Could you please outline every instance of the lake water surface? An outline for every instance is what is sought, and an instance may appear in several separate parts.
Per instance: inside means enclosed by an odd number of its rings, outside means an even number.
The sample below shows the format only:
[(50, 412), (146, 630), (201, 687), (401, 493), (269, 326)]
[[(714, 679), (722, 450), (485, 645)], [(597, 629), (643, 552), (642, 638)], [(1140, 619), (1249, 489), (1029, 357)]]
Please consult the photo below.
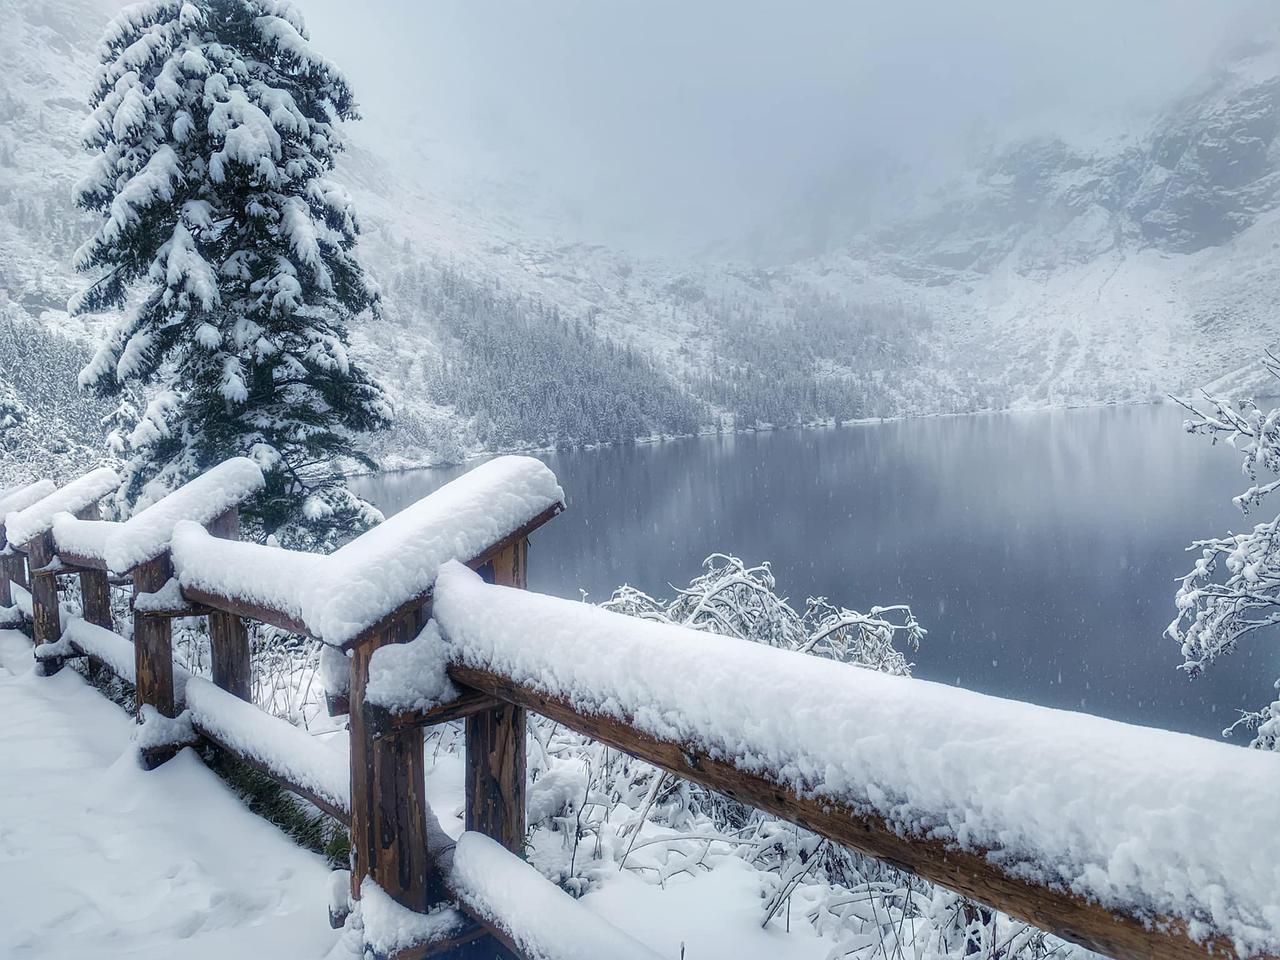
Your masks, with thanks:
[[(1181, 432), (1182, 411), (1170, 405), (973, 416), (716, 437), (545, 455), (567, 492), (569, 510), (535, 534), (531, 546), (529, 587), (546, 593), (603, 600), (622, 582), (663, 597), (698, 574), (703, 557), (717, 550), (772, 564), (780, 589), (800, 607), (809, 594), (864, 611), (873, 604), (909, 603), (929, 634), (913, 658), (916, 675), (994, 694), (1216, 737), (1241, 709), (1269, 702), (1280, 656), (1269, 638), (1259, 637), (1193, 683), (1180, 674), (1178, 648), (1161, 634), (1172, 617), (1176, 580), (1192, 563), (1184, 548), (1191, 540), (1250, 525), (1229, 502), (1245, 486), (1234, 453)], [(390, 514), (468, 469), (460, 467), (361, 477), (354, 487)]]

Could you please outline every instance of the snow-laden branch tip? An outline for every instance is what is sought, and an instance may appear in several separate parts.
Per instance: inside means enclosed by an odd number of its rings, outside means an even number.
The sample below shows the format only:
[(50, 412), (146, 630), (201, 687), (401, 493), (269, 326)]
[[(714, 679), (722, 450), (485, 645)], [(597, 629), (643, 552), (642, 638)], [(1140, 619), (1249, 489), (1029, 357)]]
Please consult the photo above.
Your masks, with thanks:
[[(1255, 524), (1249, 531), (1194, 541), (1189, 550), (1200, 553), (1189, 572), (1182, 577), (1174, 600), (1177, 614), (1165, 633), (1180, 646), (1184, 672), (1195, 678), (1221, 657), (1235, 650), (1242, 640), (1258, 632), (1267, 633), (1280, 624), (1280, 516)], [(1186, 400), (1177, 400), (1190, 414), (1184, 424), (1187, 432), (1230, 445), (1241, 457), (1241, 471), (1251, 484), (1232, 501), (1245, 515), (1262, 505), (1280, 486), (1280, 408), (1265, 409), (1252, 399), (1230, 400), (1204, 393), (1201, 407)], [(1255, 729), (1254, 746), (1280, 750), (1280, 699), (1261, 709), (1245, 713), (1225, 734), (1238, 725)], [(1268, 373), (1280, 380), (1280, 359), (1268, 351), (1262, 362)]]

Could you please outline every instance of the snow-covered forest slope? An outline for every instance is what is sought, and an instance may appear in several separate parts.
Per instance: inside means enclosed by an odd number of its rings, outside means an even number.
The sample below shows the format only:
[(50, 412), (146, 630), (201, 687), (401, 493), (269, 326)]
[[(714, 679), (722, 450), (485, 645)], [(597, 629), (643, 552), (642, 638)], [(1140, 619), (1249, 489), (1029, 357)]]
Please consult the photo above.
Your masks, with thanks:
[[(587, 443), (724, 428), (1013, 407), (1143, 400), (1215, 380), (1249, 363), (1276, 339), (1280, 285), (1274, 265), (1280, 228), (1280, 54), (1262, 40), (1224, 55), (1217, 68), (1122, 139), (1082, 145), (1054, 138), (991, 145), (943, 188), (922, 195), (910, 213), (872, 223), (831, 216), (806, 225), (787, 255), (663, 260), (576, 241), (549, 219), (540, 232), (507, 211), (512, 188), (476, 180), (463, 192), (455, 179), (434, 176), (432, 157), (412, 151), (374, 150), (378, 138), (354, 124), (338, 174), (352, 192), (364, 226), (361, 257), (383, 289), (384, 315), (355, 330), (357, 351), (387, 385), (398, 410), (398, 426), (375, 439), (372, 453), (387, 466), (454, 460), (474, 451)], [(0, 41), (0, 305), (0, 448), (39, 442), (54, 452), (99, 447), (97, 421), (111, 411), (90, 402), (68, 405), (77, 358), (110, 318), (69, 319), (66, 301), (82, 285), (69, 264), (92, 222), (73, 207), (74, 187), (88, 165), (79, 140), (100, 30), (117, 5), (110, 0), (6, 1)], [(34, 375), (12, 359), (38, 350), (54, 358)]]

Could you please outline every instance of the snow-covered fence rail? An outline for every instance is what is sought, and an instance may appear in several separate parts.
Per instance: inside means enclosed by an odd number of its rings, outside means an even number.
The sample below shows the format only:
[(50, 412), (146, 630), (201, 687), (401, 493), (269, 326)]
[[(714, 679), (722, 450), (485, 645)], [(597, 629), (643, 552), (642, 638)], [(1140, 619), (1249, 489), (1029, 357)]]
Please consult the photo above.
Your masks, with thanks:
[[(448, 676), (456, 686), (534, 711), (588, 736), (1107, 955), (1120, 958), (1264, 957), (1280, 951), (1280, 838), (1239, 812), (1266, 808), (1280, 790), (1280, 768), (1269, 755), (1210, 741), (991, 697), (924, 681), (892, 676), (738, 640), (622, 616), (582, 604), (494, 586), (453, 564), (438, 575), (433, 610)], [(417, 687), (401, 683), (400, 698), (430, 702), (441, 681), (427, 674)]]
[(209, 616), (212, 671), (217, 682), (236, 695), (248, 700), (251, 685), (248, 631), (235, 615), (199, 608), (183, 600), (174, 577), (170, 551), (175, 528), (181, 522), (207, 526), (211, 535), (231, 539), (238, 536), (240, 504), (263, 487), (265, 480), (258, 466), (246, 458), (233, 458), (211, 469), (122, 522), (81, 519), (62, 512), (52, 520), (52, 533), (62, 563), (73, 568), (131, 579), (133, 589), (134, 645), (136, 653), (136, 699), (140, 708), (151, 705), (161, 716), (174, 717), (177, 708), (172, 673), (172, 618), (205, 614)]
[[(529, 534), (563, 509), (563, 492), (547, 467), (531, 457), (502, 457), (478, 467), (327, 556), (218, 539), (195, 523), (175, 523), (172, 536), (172, 564), (183, 602), (228, 615), (253, 618), (324, 642), (330, 686), (349, 693), (350, 787), (348, 793), (353, 868), (352, 893), (358, 900), (367, 881), (402, 909), (425, 914), (447, 886), (439, 842), (429, 843), (421, 725), (374, 730), (363, 708), (370, 661), (376, 649), (413, 639), (426, 623), (436, 572), (445, 560), (460, 559), (501, 583), (523, 584)], [(524, 837), (524, 709), (484, 698), (467, 717), (469, 827), (481, 829), (513, 850), (522, 849)], [(287, 732), (264, 715), (256, 726), (199, 683), (191, 714), (196, 729), (304, 796), (320, 797), (322, 809), (341, 814), (332, 792), (316, 793), (314, 769), (301, 749), (289, 751)], [(334, 656), (346, 668), (347, 683), (335, 682)], [(401, 942), (396, 955), (409, 957), (414, 952)], [(499, 926), (487, 925), (502, 943)], [(510, 760), (519, 755), (519, 776)], [(421, 942), (414, 949), (441, 948)]]
[[(227, 460), (121, 522), (100, 520), (99, 501), (118, 488), (120, 480), (113, 470), (101, 467), (59, 489), (44, 481), (1, 501), (7, 552), (27, 556), (37, 656), (47, 674), (56, 672), (68, 657), (85, 656), (120, 673), (118, 658), (100, 657), (101, 650), (64, 636), (57, 591), (57, 576), (77, 575), (80, 580), (83, 620), (111, 635), (110, 576), (133, 583), (133, 664), (127, 680), (134, 685), (139, 717), (150, 707), (163, 717), (175, 718), (178, 701), (172, 657), (171, 617), (209, 614), (214, 676), (224, 687), (240, 697), (250, 696), (249, 643), (245, 626), (234, 614), (198, 609), (184, 600), (173, 577), (169, 543), (178, 522), (205, 524), (214, 536), (236, 537), (239, 504), (264, 486), (261, 470), (247, 458)], [(152, 762), (161, 762), (168, 752), (160, 748), (146, 754)]]
[[(170, 717), (184, 705), (191, 733), (239, 757), (350, 827), (352, 853), (351, 900), (359, 905), (365, 947), (377, 958), (416, 960), (486, 937), (518, 955), (563, 958), (589, 955), (648, 959), (652, 954), (518, 862), (525, 843), (525, 712), (530, 709), (587, 736), (1114, 958), (1280, 958), (1280, 837), (1239, 814), (1264, 808), (1280, 794), (1280, 770), (1267, 755), (1194, 738), (989, 697), (529, 593), (525, 587), (529, 536), (563, 508), (563, 493), (549, 469), (534, 459), (505, 456), (475, 469), (326, 557), (233, 541), (237, 502), (256, 488), (250, 469), (233, 461), (121, 525), (92, 519), (97, 480), (41, 492), (3, 518), (34, 566), (30, 596), (13, 567), (12, 608), (34, 610), (42, 661), (88, 655), (138, 685), (139, 705)], [(241, 618), (254, 618), (324, 642), (326, 685), (347, 699), (349, 758), (248, 704), (248, 646)], [(441, 831), (426, 800), (423, 728), (457, 718), (465, 720), (465, 829), (457, 844)], [(135, 642), (79, 618), (56, 636), (58, 573), (127, 574), (134, 584)], [(213, 682), (186, 677), (171, 661), (168, 617), (210, 615), (215, 648)]]
[[(484, 915), (480, 905), (496, 902), (493, 892), (470, 886), (471, 902), (451, 888), (453, 842), (427, 838), (434, 818), (426, 804), (421, 724), (374, 731), (361, 707), (373, 652), (411, 639), (426, 625), (436, 572), (445, 560), (462, 559), (501, 583), (523, 584), (529, 534), (563, 509), (564, 493), (547, 467), (531, 457), (503, 457), (485, 464), (325, 557), (236, 541), (239, 503), (263, 486), (259, 469), (246, 459), (225, 462), (123, 522), (99, 520), (97, 503), (120, 482), (112, 470), (97, 470), (60, 489), (46, 483), (25, 491), (4, 491), (7, 555), (27, 558), (14, 572), (8, 616), (26, 612), (35, 625), (36, 655), (46, 673), (58, 671), (66, 658), (86, 657), (134, 685), (139, 718), (144, 720), (143, 757), (150, 764), (162, 762), (194, 735), (233, 754), (350, 826), (352, 842), (352, 896), (358, 900), (366, 883), (377, 905), (363, 915), (366, 931), (395, 948), (376, 952), (404, 960), (473, 940), (488, 930), (499, 944), (518, 945), (523, 935)], [(334, 658), (348, 668), (349, 682), (333, 686), (351, 691), (350, 761), (339, 776), (333, 760), (300, 732), (249, 705), (249, 645), (242, 617), (249, 617), (324, 641), (332, 676)], [(525, 712), (520, 707), (475, 697), (467, 721), (470, 750), (468, 799), (480, 815), (466, 819), (515, 851), (523, 848)], [(172, 659), (171, 618), (209, 616), (213, 682), (190, 678)], [(85, 619), (67, 617), (58, 604), (57, 577), (69, 574), (92, 578), (102, 602), (95, 607), (86, 588)], [(133, 584), (133, 643), (112, 632), (108, 576)], [(426, 916), (442, 894), (466, 904), (483, 924), (439, 925)], [(573, 914), (548, 958), (570, 955), (574, 926), (610, 927)], [(618, 956), (629, 955), (636, 945), (614, 931), (626, 947)], [(509, 761), (516, 753), (522, 760), (516, 777)], [(21, 586), (30, 565), (31, 594)], [(402, 940), (406, 928), (423, 936)]]
[(6, 490), (0, 497), (0, 608), (4, 608), (0, 620), (17, 617), (19, 613), (14, 606), (15, 601), (10, 584), (16, 584), (25, 590), (29, 588), (25, 557), (9, 543), (5, 519), (8, 513), (22, 510), (39, 500), (53, 493), (57, 486), (51, 481), (43, 480), (36, 483)]
[[(54, 517), (65, 511), (87, 518), (97, 517), (98, 501), (118, 485), (119, 479), (109, 467), (93, 471), (58, 489), (45, 480), (28, 488), (3, 504), (6, 552), (18, 556), (25, 555), (26, 583), (31, 594), (32, 616), (37, 643), (54, 647), (62, 637), (61, 619), (57, 588), (57, 575), (74, 572), (64, 567), (56, 552), (52, 531)], [(80, 577), (86, 617), (110, 627), (109, 588), (104, 575), (87, 571)], [(44, 660), (47, 672), (57, 672), (62, 662), (54, 656)]]

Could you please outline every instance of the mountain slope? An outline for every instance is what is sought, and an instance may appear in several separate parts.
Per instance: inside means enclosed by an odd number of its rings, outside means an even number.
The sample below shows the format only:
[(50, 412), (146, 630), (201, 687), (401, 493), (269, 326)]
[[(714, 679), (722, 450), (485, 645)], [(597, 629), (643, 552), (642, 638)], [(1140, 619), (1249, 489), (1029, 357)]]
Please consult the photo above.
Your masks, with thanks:
[[(994, 149), (902, 219), (870, 225), (819, 255), (782, 262), (665, 261), (566, 240), (565, 226), (549, 219), (539, 237), (507, 211), (518, 185), (442, 172), (428, 153), (356, 125), (339, 171), (363, 218), (362, 257), (384, 289), (384, 316), (357, 325), (355, 349), (386, 379), (401, 416), (395, 432), (373, 439), (373, 452), (391, 466), (452, 460), (480, 450), (582, 443), (725, 428), (997, 408), (1147, 400), (1213, 380), (1245, 365), (1277, 339), (1280, 289), (1274, 262), (1280, 242), (1280, 59), (1273, 44), (1256, 41), (1233, 52), (1143, 129), (1118, 142), (1078, 145), (1046, 137)], [(101, 26), (118, 6), (110, 0), (28, 4), (0, 2), (0, 59), (11, 65), (0, 86), (0, 312), (83, 342), (95, 339), (111, 318), (68, 318), (64, 303), (82, 283), (68, 263), (90, 223), (69, 201), (85, 160), (77, 141)], [(67, 419), (38, 409), (26, 416), (38, 437), (40, 418)]]

